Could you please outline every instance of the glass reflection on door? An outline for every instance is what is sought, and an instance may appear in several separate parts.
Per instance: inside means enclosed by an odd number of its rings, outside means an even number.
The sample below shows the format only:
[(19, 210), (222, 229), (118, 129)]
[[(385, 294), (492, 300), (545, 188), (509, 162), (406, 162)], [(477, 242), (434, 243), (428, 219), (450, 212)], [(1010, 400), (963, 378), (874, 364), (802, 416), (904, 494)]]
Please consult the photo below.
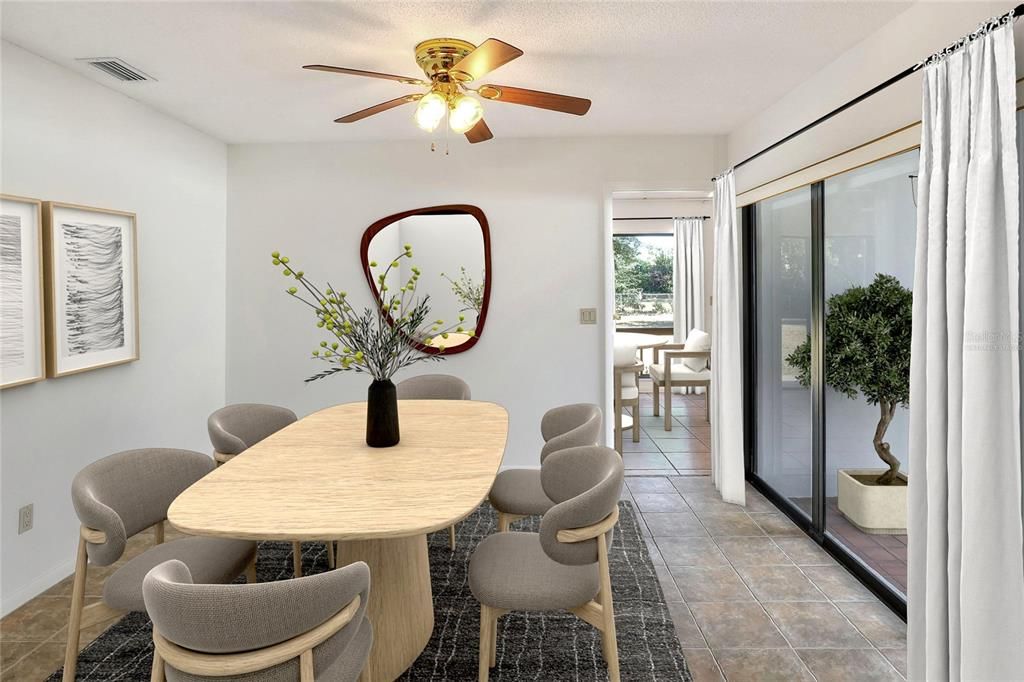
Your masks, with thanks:
[[(906, 291), (913, 286), (916, 233), (915, 183), (919, 155), (916, 149), (827, 179), (824, 184), (824, 276), (827, 317), (830, 298), (857, 288), (868, 287), (880, 275), (893, 276)], [(825, 395), (825, 462), (826, 532), (899, 592), (906, 595), (906, 572), (905, 483), (886, 489), (897, 501), (893, 511), (885, 513), (877, 503), (869, 510), (858, 512), (857, 488), (851, 484), (850, 477), (872, 482), (887, 468), (876, 453), (872, 440), (880, 420), (880, 405), (871, 405), (859, 391), (853, 398), (826, 386)], [(901, 461), (901, 472), (908, 475), (909, 409), (899, 404), (883, 438), (894, 456)], [(909, 340), (891, 332), (885, 340), (889, 347), (889, 357), (897, 357), (896, 343), (903, 345), (909, 358)], [(826, 363), (833, 347), (826, 333)], [(904, 328), (891, 323), (894, 331)]]
[(799, 380), (790, 357), (810, 334), (811, 308), (811, 191), (805, 187), (759, 202), (756, 211), (756, 343), (757, 389), (756, 404), (757, 472), (764, 481), (809, 516), (812, 491), (812, 451), (811, 392)]

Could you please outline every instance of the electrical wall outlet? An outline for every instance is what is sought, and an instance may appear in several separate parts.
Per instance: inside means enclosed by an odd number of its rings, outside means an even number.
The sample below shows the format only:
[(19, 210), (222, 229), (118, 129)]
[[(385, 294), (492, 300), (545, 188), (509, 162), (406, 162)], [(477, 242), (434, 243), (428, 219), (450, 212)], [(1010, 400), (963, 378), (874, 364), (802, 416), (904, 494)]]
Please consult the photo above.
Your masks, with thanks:
[(579, 311), (579, 320), (580, 324), (597, 324), (597, 308), (581, 308)]
[(34, 510), (34, 505), (31, 503), (20, 508), (18, 515), (18, 535), (22, 534), (31, 530), (33, 526)]

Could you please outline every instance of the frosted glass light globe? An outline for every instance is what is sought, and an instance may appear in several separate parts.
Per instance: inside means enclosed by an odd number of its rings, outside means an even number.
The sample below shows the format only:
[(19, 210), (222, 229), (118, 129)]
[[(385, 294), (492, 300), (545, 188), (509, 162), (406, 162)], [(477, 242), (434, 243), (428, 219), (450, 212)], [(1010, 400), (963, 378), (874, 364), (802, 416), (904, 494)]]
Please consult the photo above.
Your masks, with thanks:
[(474, 98), (467, 95), (460, 95), (456, 100), (449, 116), (449, 124), (452, 131), (458, 133), (464, 133), (473, 128), (482, 117), (483, 113), (483, 109), (479, 101)]
[(433, 132), (444, 117), (447, 110), (447, 104), (444, 97), (436, 93), (432, 92), (421, 98), (417, 106), (414, 118), (418, 127), (427, 132)]

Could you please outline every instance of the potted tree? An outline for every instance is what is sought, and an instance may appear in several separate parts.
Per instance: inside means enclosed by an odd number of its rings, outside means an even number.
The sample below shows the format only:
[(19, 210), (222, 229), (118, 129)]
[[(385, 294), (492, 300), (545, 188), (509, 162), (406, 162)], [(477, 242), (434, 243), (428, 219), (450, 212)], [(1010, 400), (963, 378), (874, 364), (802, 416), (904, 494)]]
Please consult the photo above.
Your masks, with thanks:
[[(863, 531), (871, 533), (904, 533), (906, 528), (907, 476), (899, 471), (901, 462), (893, 453), (885, 436), (899, 406), (908, 406), (912, 313), (912, 293), (891, 275), (878, 274), (868, 287), (853, 287), (828, 299), (825, 325), (825, 381), (828, 386), (852, 399), (861, 394), (869, 404), (879, 406), (879, 418), (872, 440), (875, 452), (887, 469), (840, 469), (838, 473), (838, 504), (840, 512)], [(797, 379), (804, 386), (810, 386), (811, 360), (811, 342), (810, 337), (787, 357), (787, 361), (797, 372)]]

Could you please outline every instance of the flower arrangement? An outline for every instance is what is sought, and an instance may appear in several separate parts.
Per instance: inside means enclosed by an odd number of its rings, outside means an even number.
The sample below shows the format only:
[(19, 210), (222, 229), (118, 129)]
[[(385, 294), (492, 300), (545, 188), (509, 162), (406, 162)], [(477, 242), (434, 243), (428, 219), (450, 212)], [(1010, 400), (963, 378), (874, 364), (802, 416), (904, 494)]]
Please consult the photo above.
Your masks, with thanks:
[[(430, 345), (439, 337), (442, 342), (435, 345), (442, 354), (449, 332), (466, 332), (460, 324), (445, 326), (444, 319), (430, 320), (429, 295), (417, 297), (417, 285), (422, 273), (416, 266), (410, 267), (411, 276), (394, 291), (388, 286), (388, 277), (399, 269), (402, 258), (413, 259), (412, 244), (405, 244), (403, 252), (391, 261), (377, 276), (379, 294), (378, 305), (358, 312), (348, 301), (347, 293), (328, 283), (322, 288), (308, 279), (303, 271), (294, 267), (288, 257), (275, 250), (271, 255), (273, 264), (282, 268), (282, 274), (295, 280), (299, 286), (289, 286), (286, 292), (313, 310), (316, 327), (324, 330), (329, 338), (312, 351), (312, 359), (329, 364), (328, 368), (309, 377), (304, 381), (311, 382), (345, 371), (368, 374), (373, 377), (368, 396), (367, 443), (374, 446), (394, 445), (398, 440), (396, 392), (391, 379), (399, 370), (422, 361), (439, 361), (443, 355), (423, 353), (413, 341)], [(370, 262), (371, 268), (378, 268), (377, 262)]]
[[(317, 327), (326, 331), (330, 337), (311, 353), (313, 359), (330, 364), (330, 368), (305, 379), (310, 382), (344, 371), (366, 373), (378, 380), (390, 380), (399, 370), (421, 361), (440, 360), (439, 356), (422, 354), (409, 339), (431, 344), (436, 336), (446, 339), (450, 331), (466, 331), (458, 324), (447, 327), (442, 319), (428, 321), (430, 312), (429, 295), (416, 297), (417, 284), (422, 274), (418, 267), (412, 266), (410, 278), (393, 292), (387, 283), (389, 275), (398, 269), (402, 258), (412, 258), (412, 244), (406, 244), (403, 251), (376, 277), (381, 296), (379, 306), (357, 312), (349, 302), (345, 291), (335, 289), (330, 283), (322, 289), (291, 264), (290, 258), (277, 251), (272, 253), (273, 265), (282, 267), (282, 275), (295, 279), (305, 290), (305, 297), (295, 285), (288, 288), (286, 292), (313, 310)], [(378, 264), (371, 260), (370, 267), (377, 268)], [(445, 345), (439, 344), (437, 348), (443, 352)]]

